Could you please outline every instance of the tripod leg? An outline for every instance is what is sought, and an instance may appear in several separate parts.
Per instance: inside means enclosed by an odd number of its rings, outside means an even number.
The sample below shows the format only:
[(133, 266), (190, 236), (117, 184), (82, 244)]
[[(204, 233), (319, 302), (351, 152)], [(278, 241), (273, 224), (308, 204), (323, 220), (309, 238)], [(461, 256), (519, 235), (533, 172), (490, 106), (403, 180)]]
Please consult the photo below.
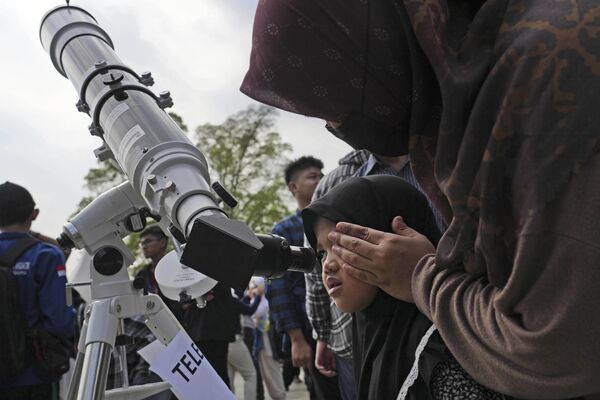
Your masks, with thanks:
[(145, 296), (148, 300), (146, 304), (146, 325), (159, 341), (166, 345), (180, 332), (184, 330), (181, 325), (159, 296), (153, 294)]
[(83, 362), (85, 354), (85, 344), (88, 324), (86, 319), (83, 323), (78, 341), (77, 354), (73, 373), (70, 380), (67, 395), (65, 400), (76, 400), (78, 388), (81, 376)]
[[(126, 345), (122, 344), (124, 345), (117, 346), (117, 350), (119, 354), (120, 371), (121, 377), (122, 387), (125, 388), (129, 387), (128, 367), (127, 360)], [(121, 318), (118, 325), (118, 334), (120, 335), (125, 334), (124, 322)]]
[(82, 368), (82, 373), (78, 393), (78, 400), (102, 400), (105, 392), (111, 351), (111, 347), (108, 343), (98, 342), (93, 342), (86, 346), (86, 351)]
[(69, 384), (66, 400), (76, 400), (77, 396), (78, 386), (80, 381), (82, 369), (84, 358), (84, 353), (78, 352), (77, 355), (74, 368), (74, 371)]
[(77, 400), (103, 400), (105, 392), (111, 351), (115, 343), (117, 329), (118, 319), (111, 311), (111, 298), (94, 301), (91, 305), (91, 310), (89, 318), (85, 342), (85, 351), (77, 396)]

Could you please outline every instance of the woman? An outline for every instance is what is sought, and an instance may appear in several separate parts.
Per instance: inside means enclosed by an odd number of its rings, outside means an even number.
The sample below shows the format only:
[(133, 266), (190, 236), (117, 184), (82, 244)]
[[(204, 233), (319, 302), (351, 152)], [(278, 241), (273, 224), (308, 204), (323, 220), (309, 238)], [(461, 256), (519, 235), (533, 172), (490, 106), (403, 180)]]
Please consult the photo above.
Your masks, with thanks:
[[(595, 38), (600, 25), (600, 9), (595, 1), (563, 2), (497, 0), (460, 2), (438, 0), (301, 2), (288, 0), (260, 1), (256, 16), (250, 69), (241, 88), (248, 96), (283, 109), (330, 121), (330, 129), (349, 144), (386, 155), (410, 153), (411, 165), (422, 186), (451, 223), (433, 255), (426, 255), (432, 244), (398, 221), (392, 234), (340, 222), (333, 236), (348, 271), (398, 298), (412, 302), (437, 325), (444, 342), (469, 374), (488, 387), (519, 398), (566, 398), (600, 392), (600, 340), (599, 290), (600, 278), (600, 226), (597, 222), (600, 181), (597, 98), (600, 94), (600, 42)], [(365, 253), (376, 250), (377, 257)]]
[(259, 277), (253, 277), (249, 285), (250, 292), (252, 299), (261, 295), (261, 299), (255, 312), (252, 316), (255, 325), (253, 353), (257, 360), (261, 373), (262, 378), (272, 399), (277, 400), (285, 400), (286, 394), (280, 365), (274, 358), (268, 334), (269, 327), (269, 307), (267, 298), (264, 296), (265, 284), (264, 279)]

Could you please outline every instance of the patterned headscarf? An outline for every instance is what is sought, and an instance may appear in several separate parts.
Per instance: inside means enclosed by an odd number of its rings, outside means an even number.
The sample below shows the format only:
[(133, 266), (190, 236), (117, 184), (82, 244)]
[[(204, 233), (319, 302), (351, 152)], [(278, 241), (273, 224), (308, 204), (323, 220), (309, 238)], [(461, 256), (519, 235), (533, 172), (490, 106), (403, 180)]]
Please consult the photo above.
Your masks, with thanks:
[(374, 147), (361, 131), (358, 135), (346, 134), (341, 130), (333, 133), (358, 149), (367, 148), (380, 155), (402, 155), (408, 152), (408, 129), (413, 103), (422, 94), (418, 79), (415, 85), (411, 62), (411, 45), (405, 38), (405, 33), (398, 29), (403, 18), (389, 2), (373, 2), (358, 0), (349, 2), (331, 1), (281, 1), (259, 1), (254, 28), (250, 68), (241, 87), (241, 91), (262, 102), (282, 109), (331, 121), (346, 121), (350, 118), (358, 129), (371, 129), (379, 140)]
[[(451, 266), (459, 262), (470, 272), (488, 276), (492, 283), (502, 288), (510, 274), (519, 227), (544, 207), (598, 148), (599, 111), (590, 94), (600, 92), (600, 59), (593, 36), (598, 29), (600, 10), (591, 6), (576, 10), (566, 1), (548, 8), (532, 3), (531, 8), (504, 0), (488, 0), (476, 13), (467, 7), (451, 8), (442, 1), (400, 0), (373, 1), (369, 0), (261, 0), (257, 8), (250, 67), (240, 90), (255, 99), (285, 110), (328, 120), (337, 120), (361, 112), (384, 128), (355, 133), (363, 139), (343, 137), (350, 144), (362, 143), (366, 149), (400, 154), (408, 144), (412, 169), (427, 193), (447, 219), (454, 219), (438, 251), (439, 264)], [(540, 40), (529, 40), (532, 34)], [(578, 24), (570, 20), (577, 16)]]

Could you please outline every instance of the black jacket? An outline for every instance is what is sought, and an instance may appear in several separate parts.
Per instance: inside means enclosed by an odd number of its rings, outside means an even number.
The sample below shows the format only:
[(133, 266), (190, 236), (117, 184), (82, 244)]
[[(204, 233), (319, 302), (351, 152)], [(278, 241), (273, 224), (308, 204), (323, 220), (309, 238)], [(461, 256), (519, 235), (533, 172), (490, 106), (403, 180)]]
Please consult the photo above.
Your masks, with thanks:
[(232, 299), (230, 288), (226, 287), (219, 282), (212, 290), (214, 298), (206, 303), (206, 307), (200, 309), (194, 305), (184, 306), (180, 306), (180, 311), (175, 314), (183, 326), (194, 342), (211, 340), (220, 341), (231, 342), (235, 340), (236, 328), (234, 325), (234, 321), (236, 313), (233, 308)]

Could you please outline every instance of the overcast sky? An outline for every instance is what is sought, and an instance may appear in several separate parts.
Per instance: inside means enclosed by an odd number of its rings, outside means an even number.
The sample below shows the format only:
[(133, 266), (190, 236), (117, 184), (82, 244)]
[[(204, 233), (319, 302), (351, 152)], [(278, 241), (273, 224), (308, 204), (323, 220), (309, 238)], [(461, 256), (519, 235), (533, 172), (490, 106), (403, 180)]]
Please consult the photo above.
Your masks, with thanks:
[[(97, 165), (92, 152), (101, 142), (88, 133), (89, 117), (76, 111), (77, 94), (71, 83), (56, 71), (40, 43), (38, 33), (41, 19), (47, 11), (62, 3), (49, 0), (0, 0), (0, 67), (3, 91), (0, 97), (0, 182), (8, 180), (28, 187), (42, 212), (33, 228), (55, 237), (84, 194), (83, 179), (88, 169)], [(161, 0), (74, 0), (70, 3), (85, 9), (92, 14), (113, 40), (117, 54), (126, 65), (139, 72), (149, 70), (155, 78), (154, 92), (169, 89), (176, 104), (171, 110), (181, 115), (191, 130), (203, 123), (221, 123), (228, 116), (255, 102), (239, 92), (238, 88), (247, 68), (250, 50), (252, 23), (257, 0), (178, 0), (169, 2)], [(351, 149), (324, 130), (322, 121), (282, 112), (276, 126), (283, 138), (294, 146), (292, 157), (311, 154), (324, 160), (326, 172), (336, 166), (337, 160)]]

